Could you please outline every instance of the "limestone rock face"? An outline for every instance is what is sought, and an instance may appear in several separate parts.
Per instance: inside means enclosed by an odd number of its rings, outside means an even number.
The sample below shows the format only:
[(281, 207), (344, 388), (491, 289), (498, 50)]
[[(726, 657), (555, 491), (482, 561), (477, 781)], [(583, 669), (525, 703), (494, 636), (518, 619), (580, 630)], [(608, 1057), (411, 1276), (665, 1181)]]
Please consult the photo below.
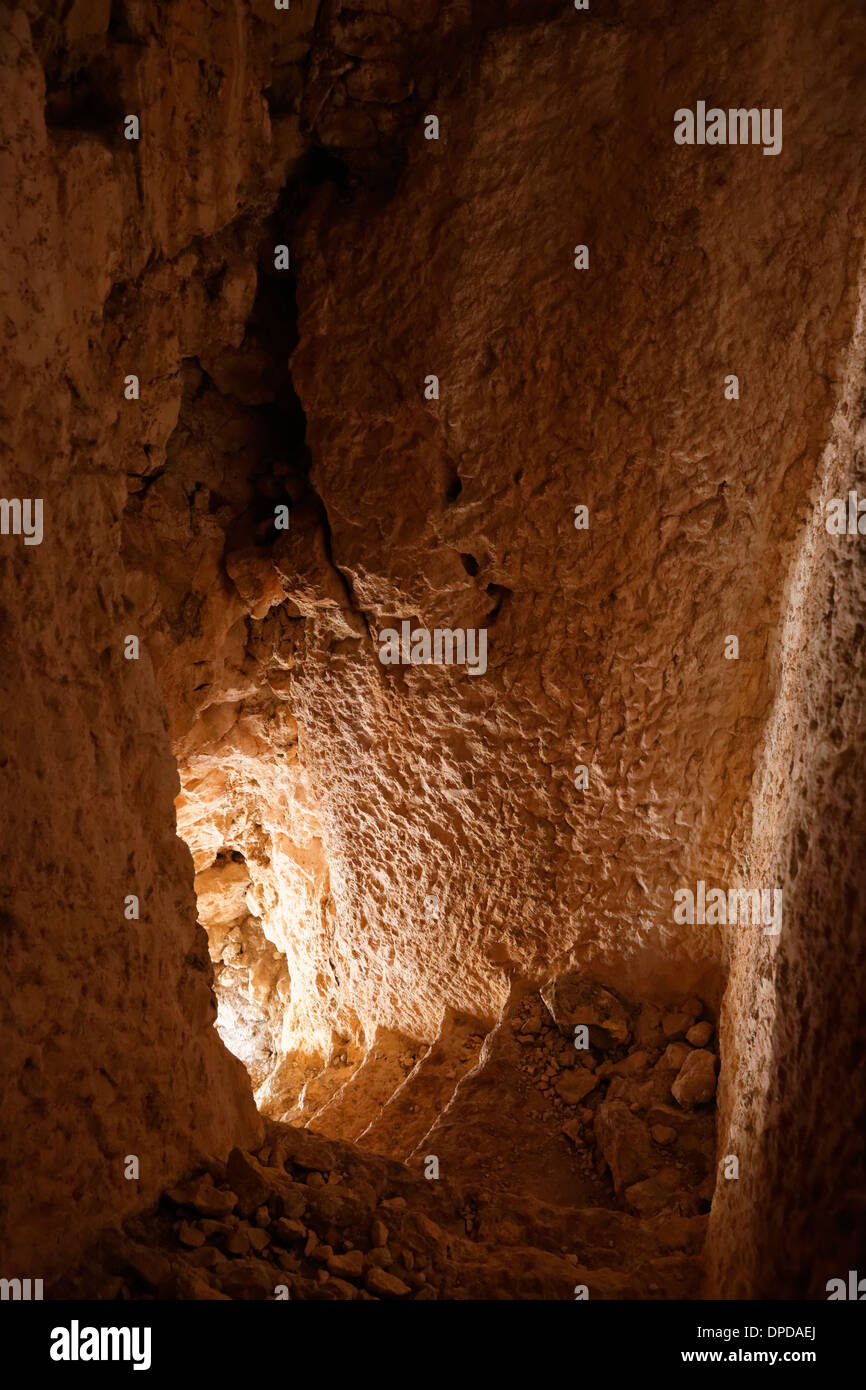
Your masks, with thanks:
[[(298, 235), (299, 336), (291, 373), (306, 413), (314, 484), (327, 510), (331, 555), (368, 630), (353, 640), (331, 626), (325, 592), (295, 676), (296, 711), (327, 837), (330, 872), (340, 921), (342, 970), (360, 1016), (410, 1031), (429, 1032), (443, 995), (454, 1007), (500, 1009), (509, 971), (557, 973), (572, 959), (679, 990), (716, 975), (722, 945), (715, 927), (674, 923), (672, 894), (682, 883), (737, 877), (748, 835), (748, 790), (776, 680), (774, 637), (834, 402), (813, 361), (836, 359), (853, 326), (852, 247), (845, 215), (828, 219), (832, 253), (813, 236), (813, 204), (854, 207), (863, 193), (852, 145), (830, 134), (821, 104), (832, 90), (852, 130), (843, 58), (821, 69), (794, 13), (748, 35), (736, 55), (711, 47), (697, 19), (678, 35), (690, 54), (690, 81), (763, 91), (771, 53), (789, 55), (775, 75), (797, 163), (740, 148), (709, 165), (692, 149), (671, 150), (670, 113), (681, 104), (681, 76), (661, 61), (655, 33), (594, 30), (592, 43), (574, 43), (574, 12), (544, 24), (492, 33), (481, 47), (470, 100), (458, 77), (441, 98), (441, 141), (414, 138), (386, 219), (371, 197), (346, 210), (330, 188), (307, 211)], [(381, 666), (372, 636), (404, 619), (421, 628), (486, 628), (489, 666), (483, 678), (458, 667)], [(639, 68), (646, 84), (645, 107), (624, 120), (621, 93)], [(573, 269), (574, 243), (592, 243), (589, 272)], [(738, 373), (740, 400), (725, 400), (726, 373)], [(738, 635), (739, 661), (724, 659), (726, 634)], [(427, 374), (439, 376), (440, 399), (424, 400)], [(575, 505), (589, 506), (589, 530), (575, 530)], [(804, 291), (791, 296), (791, 245)], [(744, 293), (761, 301), (744, 332)], [(574, 789), (576, 764), (589, 768), (587, 791)], [(423, 912), (431, 893), (440, 907), (432, 929)], [(797, 399), (799, 410), (774, 410), (769, 403)], [(750, 197), (758, 159), (761, 197)]]
[[(866, 893), (866, 864), (860, 843), (866, 812), (862, 735), (864, 685), (862, 620), (866, 602), (866, 567), (854, 537), (828, 535), (819, 517), (810, 523), (798, 562), (789, 579), (790, 606), (781, 637), (781, 679), (764, 746), (755, 799), (751, 874), (754, 881), (777, 884), (784, 892), (781, 931), (751, 936), (729, 928), (730, 982), (721, 1021), (730, 1057), (721, 1074), (720, 1104), (724, 1153), (739, 1156), (740, 1181), (719, 1183), (711, 1229), (711, 1287), (736, 1296), (769, 1297), (783, 1287), (794, 1297), (827, 1298), (827, 1281), (857, 1267), (866, 1237), (862, 1185), (866, 1061), (856, 1042), (862, 1018), (863, 904)], [(852, 343), (841, 373), (838, 405), (822, 462), (818, 486), (823, 497), (846, 497), (850, 486), (864, 493), (864, 352), (866, 336), (862, 298)], [(791, 1157), (807, 1152), (808, 1177)], [(734, 1237), (736, 1229), (749, 1231), (745, 1244)]]
[[(198, 42), (228, 57), (234, 25), (203, 6), (186, 16), (201, 32), (183, 37), (183, 7), (166, 7), (163, 46), (111, 43), (113, 110), (138, 110), (152, 124), (144, 179), (117, 123), (88, 128), (92, 92), (78, 92), (60, 71), (59, 51), (69, 43), (68, 72), (85, 52), (96, 67), (107, 48), (108, 6), (72, 6), (65, 27), (48, 6), (5, 7), (0, 20), (3, 97), (2, 184), (9, 194), (2, 235), (4, 496), (43, 499), (45, 535), (31, 548), (13, 534), (1, 537), (3, 655), (0, 683), (5, 873), (3, 894), (4, 984), (0, 1006), (3, 1060), (3, 1267), (48, 1277), (102, 1223), (145, 1202), (200, 1153), (226, 1153), (234, 1142), (254, 1143), (262, 1131), (244, 1070), (218, 1039), (205, 931), (197, 924), (190, 852), (176, 834), (173, 800), (180, 788), (152, 658), (131, 601), (119, 542), (129, 474), (157, 465), (178, 413), (173, 385), (179, 344), (205, 297), (201, 284), (182, 301), (195, 255), (182, 249), (195, 236), (208, 236), (234, 213), (241, 180), (254, 187), (262, 128), (262, 99), (245, 104), (252, 77), (241, 57), (234, 89), (194, 160), (182, 159), (193, 115), (174, 126), (171, 102), (197, 101)], [(161, 319), (162, 359), (126, 342), (121, 305), (150, 262), (151, 313), (176, 290), (180, 297)], [(161, 379), (132, 426), (123, 394), (124, 375)], [(216, 315), (226, 329), (242, 301), (247, 270), (227, 280)], [(126, 635), (142, 636), (139, 660), (124, 659)], [(224, 160), (226, 126), (236, 155)], [(137, 54), (136, 83), (126, 62)], [(135, 434), (134, 460), (123, 442)]]
[[(132, 1283), (183, 1297), (265, 1296), (250, 1250), (298, 1240), (297, 1174), (270, 1186), (255, 1168), (266, 1116), (311, 1124), (336, 1142), (361, 1206), (382, 1152), (418, 1163), (430, 1152), (471, 1168), (510, 1124), (534, 1126), (523, 1156), (527, 1193), (547, 1152), (566, 1218), (576, 1170), (588, 1209), (603, 1199), (588, 1147), (590, 1133), (622, 1212), (579, 1213), (574, 1240), (629, 1239), (641, 1261), (671, 1260), (669, 1294), (694, 1293), (696, 1234), (661, 1251), (653, 1221), (703, 1220), (712, 1192), (709, 1074), (719, 1062), (718, 1156), (739, 1155), (741, 1180), (718, 1185), (709, 1230), (710, 1277), (721, 1294), (815, 1292), (857, 1242), (845, 1223), (860, 1156), (838, 1077), (862, 1088), (855, 965), (862, 963), (862, 557), (856, 539), (826, 535), (820, 504), (863, 480), (862, 105), (850, 57), (863, 48), (864, 17), (822, 0), (759, 8), (745, 2), (569, 5), (565, 0), (359, 0), (350, 7), (311, 0), (124, 0), (117, 4), (25, 0), (2, 14), (0, 176), (12, 193), (0, 243), (4, 494), (45, 499), (43, 544), (1, 537), (0, 760), (5, 801), (2, 1248), (37, 1274), (59, 1272), (96, 1230), (167, 1191), (181, 1194), (186, 1253), (218, 1236), (223, 1282), (136, 1241)], [(455, 1274), (430, 1236), (435, 1284), (533, 1295), (574, 1280), (552, 1218), (512, 1192), (502, 1206), (447, 1208), (471, 1243), (488, 1222), (504, 1245), (532, 1244), (537, 1259), (517, 1277), (466, 1246)], [(337, 1157), (293, 1157), (321, 1207), (292, 1268), (303, 1292), (327, 1269), (332, 1296), (421, 1297), (416, 1268), (365, 1252), (363, 1275), (327, 1242)], [(783, 151), (675, 145), (673, 111), (708, 95), (784, 110)], [(674, 892), (699, 883), (783, 888), (783, 932), (676, 919)], [(384, 641), (405, 623), (411, 632), (486, 634), (475, 663), (383, 663)], [(596, 1262), (601, 1297), (645, 1288), (653, 1276), (624, 1274)], [(227, 1199), (242, 1200), (219, 1231), (198, 1230)], [(575, 1028), (586, 1026), (593, 1060), (572, 1055)], [(181, 1187), (201, 1158), (210, 1165), (204, 1186)], [(400, 1176), (372, 1195), (399, 1202)], [(275, 1207), (257, 1229), (255, 1195)]]

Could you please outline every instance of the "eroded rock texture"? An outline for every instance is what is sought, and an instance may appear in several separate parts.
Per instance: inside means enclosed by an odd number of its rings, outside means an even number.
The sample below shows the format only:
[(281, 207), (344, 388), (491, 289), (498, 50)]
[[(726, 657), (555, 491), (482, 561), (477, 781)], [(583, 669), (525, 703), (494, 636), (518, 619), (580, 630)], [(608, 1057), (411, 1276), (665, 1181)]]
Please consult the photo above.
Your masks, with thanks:
[[(734, 935), (730, 943), (731, 972), (723, 1020), (729, 1062), (723, 1092), (724, 1148), (746, 1158), (737, 1191), (720, 1186), (713, 1217), (713, 1286), (738, 1295), (772, 1297), (779, 1288), (796, 1297), (826, 1297), (827, 1281), (856, 1266), (866, 1235), (862, 1191), (866, 1134), (862, 991), (857, 988), (864, 962), (862, 906), (866, 884), (861, 838), (866, 816), (862, 770), (865, 578), (857, 537), (828, 535), (819, 518), (809, 523), (798, 559), (789, 576), (787, 609), (781, 635), (782, 678), (766, 735), (753, 827), (751, 877), (784, 885), (785, 917), (782, 933), (759, 942)], [(847, 497), (848, 487), (863, 486), (865, 341), (862, 298), (851, 349), (840, 373), (839, 401), (818, 478), (822, 498)]]
[(427, 1182), (392, 1160), (364, 1153), (353, 1146), (282, 1126), (270, 1126), (265, 1146), (256, 1155), (233, 1149), (226, 1164), (213, 1163), (164, 1195), (156, 1209), (95, 1241), (78, 1268), (51, 1288), (52, 1298), (269, 1299), (275, 1296), (297, 1300), (532, 1298), (572, 1299), (581, 1284), (593, 1299), (692, 1297), (699, 1277), (703, 1218), (683, 1216), (656, 1218), (598, 1209), (564, 1211), (536, 1201), (468, 1190), (447, 1182)]
[[(5, 494), (45, 497), (46, 536), (38, 549), (4, 535), (3, 771), (9, 802), (5, 915), (8, 971), (4, 1250), (56, 1274), (100, 1226), (142, 1206), (206, 1159), (218, 1188), (227, 1151), (259, 1147), (263, 1114), (359, 1147), (329, 1155), (340, 1185), (373, 1153), (418, 1166), (433, 1152), (459, 1185), (442, 1210), (477, 1242), (483, 1205), (507, 1193), (484, 1242), (560, 1252), (574, 1238), (578, 1267), (607, 1271), (592, 1296), (697, 1296), (698, 1257), (719, 1158), (736, 1154), (741, 1178), (717, 1185), (708, 1252), (715, 1291), (759, 1296), (814, 1292), (854, 1254), (858, 1145), (837, 1077), (858, 1075), (856, 966), (862, 963), (862, 553), (857, 538), (827, 536), (819, 504), (862, 483), (862, 296), (861, 15), (821, 0), (774, 6), (600, 0), (584, 13), (563, 1), (298, 0), (284, 13), (265, 0), (27, 1), (3, 17), (3, 175), (15, 198), (3, 248)], [(233, 1295), (224, 1263), (273, 1255), (274, 1222), (301, 1220), (280, 1206), (278, 1182), (250, 1229), (189, 1233), (170, 1195), (136, 1241), (173, 1252), (139, 1278), (173, 1296)], [(334, 1245), (315, 1221), (276, 1236), (301, 1291), (421, 1294), (413, 1263), (368, 1261), (375, 1203), (362, 1193), (363, 1217)], [(698, 882), (784, 888), (783, 935), (674, 922), (674, 890)], [(783, 151), (674, 145), (672, 112), (699, 101), (783, 109)], [(487, 667), (382, 665), (379, 634), (406, 619), (414, 628), (487, 630)], [(568, 1296), (569, 1267), (511, 1284), (508, 1258), (463, 1249), (480, 1291)], [(594, 1066), (576, 1065), (568, 1029), (593, 1028)], [(592, 1253), (591, 1222), (614, 1222), (615, 1260)], [(455, 1287), (432, 1242), (421, 1249), (440, 1297)], [(129, 1278), (99, 1248), (89, 1288)], [(176, 1243), (196, 1252), (211, 1234), (218, 1252), (175, 1267)], [(424, 1210), (423, 1178), (406, 1176), (409, 1208)], [(140, 1183), (122, 1179), (127, 1153), (143, 1156)], [(128, 893), (140, 896), (140, 920), (123, 919)], [(141, 659), (124, 660), (126, 635), (140, 637)], [(139, 115), (140, 140), (123, 139), (127, 114)]]
[[(313, 1117), (313, 1125), (330, 1136), (271, 1124), (265, 1148), (255, 1157), (234, 1150), (226, 1166), (218, 1161), (165, 1193), (154, 1211), (98, 1238), (74, 1272), (52, 1290), (53, 1297), (273, 1298), (277, 1289), (292, 1299), (575, 1298), (579, 1289), (591, 1299), (700, 1297), (704, 1275), (700, 1257), (714, 1183), (715, 1031), (699, 998), (682, 999), (673, 1011), (632, 1003), (575, 972), (542, 992), (515, 992), (499, 1025), (485, 1038), (466, 1015), (449, 1015), (435, 1046), (426, 1053), (395, 1088), (396, 1052), (374, 1045), (352, 1077)], [(700, 1090), (688, 1080), (694, 1062), (702, 1074)]]

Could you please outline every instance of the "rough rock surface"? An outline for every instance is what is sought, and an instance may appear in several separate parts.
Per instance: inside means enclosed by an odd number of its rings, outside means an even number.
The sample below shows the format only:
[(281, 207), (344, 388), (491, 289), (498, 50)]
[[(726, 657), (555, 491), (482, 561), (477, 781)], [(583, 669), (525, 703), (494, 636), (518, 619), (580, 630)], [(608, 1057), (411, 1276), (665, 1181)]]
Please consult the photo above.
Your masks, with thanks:
[[(47, 1290), (50, 1298), (248, 1300), (326, 1300), (478, 1298), (573, 1299), (581, 1284), (592, 1299), (698, 1297), (701, 1286), (700, 1248), (707, 1218), (557, 1207), (529, 1197), (515, 1199), (448, 1180), (428, 1182), (399, 1163), (362, 1151), (354, 1145), (271, 1124), (265, 1146), (255, 1154), (233, 1149), (227, 1165), (212, 1161), (191, 1183), (165, 1193), (154, 1209), (100, 1235), (75, 1268)], [(203, 1214), (217, 1194), (227, 1209), (217, 1220)]]
[[(866, 781), (863, 766), (865, 564), (855, 537), (828, 535), (819, 517), (811, 519), (799, 560), (789, 578), (789, 603), (779, 662), (783, 673), (765, 743), (755, 804), (751, 874), (756, 881), (777, 883), (784, 891), (784, 923), (779, 935), (729, 934), (730, 982), (722, 1016), (725, 1058), (720, 1085), (720, 1154), (739, 1157), (739, 1181), (719, 1183), (712, 1223), (710, 1289), (731, 1296), (772, 1297), (782, 1288), (792, 1297), (826, 1297), (827, 1281), (857, 1267), (866, 1239), (862, 1176), (866, 1162), (866, 1059), (857, 1041), (862, 1029), (862, 991), (857, 984), (866, 961), (862, 905), (866, 898), (866, 862), (860, 845), (866, 817)], [(817, 486), (821, 498), (846, 497), (850, 487), (866, 495), (866, 393), (864, 389), (866, 276), (861, 276), (861, 304), (852, 346), (840, 377), (838, 406)]]
[[(748, 1), (596, 0), (585, 15), (564, 0), (25, 0), (2, 13), (0, 174), (13, 195), (1, 240), (4, 494), (45, 498), (46, 537), (38, 549), (3, 535), (2, 670), (5, 973), (3, 1252), (55, 1274), (103, 1224), (190, 1178), (201, 1154), (217, 1191), (230, 1190), (218, 1164), (261, 1143), (251, 1092), (266, 1114), (419, 1162), (432, 1151), (466, 1177), (521, 1135), (514, 1169), (492, 1170), (493, 1214), (464, 1193), (460, 1279), (429, 1257), (440, 1296), (459, 1286), (539, 1294), (574, 1274), (562, 1268), (561, 1234), (578, 1193), (615, 1255), (586, 1261), (602, 1296), (693, 1287), (713, 1183), (711, 1108), (682, 1111), (672, 1093), (693, 1046), (719, 1056), (718, 1159), (736, 1154), (739, 1182), (720, 1182), (709, 1228), (713, 1286), (724, 1293), (814, 1292), (856, 1257), (852, 1194), (863, 1157), (843, 1089), (862, 1095), (856, 967), (862, 965), (862, 563), (857, 541), (826, 536), (819, 504), (863, 488), (861, 94), (851, 55), (863, 49), (864, 16), (824, 0), (757, 9)], [(344, 1220), (306, 1224), (265, 1181), (257, 1213), (204, 1215), (192, 1201), (144, 1220), (131, 1282), (112, 1272), (114, 1294), (272, 1296), (271, 1233), (287, 1240), (294, 1296), (426, 1296), (401, 1258), (367, 1264)], [(672, 143), (672, 111), (710, 94), (785, 111), (783, 153)], [(702, 880), (781, 885), (786, 893), (783, 934), (675, 923), (673, 893)], [(426, 628), (487, 628), (483, 677), (459, 667), (381, 665), (376, 635), (403, 619)], [(645, 1247), (643, 1222), (701, 1222), (687, 1252)], [(597, 1083), (559, 1059), (586, 1025)], [(534, 1262), (494, 1259), (478, 1246), (510, 1241), (544, 1253)], [(383, 1200), (428, 1190), (416, 1172), (385, 1182)], [(633, 1274), (642, 1259), (672, 1259), (670, 1280)], [(139, 142), (123, 139), (123, 115), (142, 118)], [(438, 113), (438, 142), (423, 139), (423, 115)], [(291, 272), (275, 267), (274, 246), (291, 247)], [(122, 1177), (126, 1154), (138, 1154), (142, 1178)], [(577, 271), (573, 248), (590, 247), (590, 270)], [(140, 638), (138, 661), (123, 659), (127, 634)]]
[[(179, 786), (161, 697), (146, 644), (138, 661), (124, 659), (124, 638), (139, 631), (128, 597), (128, 570), (121, 557), (121, 520), (127, 494), (123, 437), (123, 374), (150, 368), (112, 329), (113, 307), (149, 261), (167, 288), (178, 276), (165, 261), (196, 235), (208, 236), (236, 204), (228, 174), (221, 207), (175, 188), (184, 166), (203, 181), (220, 166), (218, 134), (191, 167), (164, 145), (165, 164), (140, 181), (133, 157), (107, 112), (99, 130), (79, 127), (76, 107), (52, 104), (58, 75), (45, 51), (69, 41), (73, 55), (104, 48), (108, 6), (74, 6), (64, 26), (35, 4), (0, 13), (3, 96), (0, 181), (14, 201), (0, 240), (3, 347), (3, 496), (44, 499), (44, 538), (31, 548), (12, 534), (1, 538), (3, 648), (0, 687), (4, 828), (2, 1047), (2, 1247), (4, 1268), (49, 1277), (109, 1216), (139, 1207), (198, 1155), (256, 1142), (261, 1132), (244, 1071), (216, 1037), (206, 937), (196, 918), (189, 850), (176, 836), (173, 804)], [(162, 95), (164, 120), (171, 123), (168, 47), (141, 52), (141, 101)], [(172, 425), (169, 392), (161, 407), (152, 395), (136, 428), (138, 457)], [(230, 45), (230, 25), (211, 15), (211, 40)], [(114, 43), (117, 62), (136, 57), (130, 44)], [(125, 899), (138, 896), (139, 918), (125, 917)], [(240, 113), (224, 112), (241, 144)], [(138, 1158), (139, 1176), (125, 1177), (129, 1155)], [(251, 178), (250, 159), (233, 166)], [(175, 126), (176, 149), (188, 138)]]

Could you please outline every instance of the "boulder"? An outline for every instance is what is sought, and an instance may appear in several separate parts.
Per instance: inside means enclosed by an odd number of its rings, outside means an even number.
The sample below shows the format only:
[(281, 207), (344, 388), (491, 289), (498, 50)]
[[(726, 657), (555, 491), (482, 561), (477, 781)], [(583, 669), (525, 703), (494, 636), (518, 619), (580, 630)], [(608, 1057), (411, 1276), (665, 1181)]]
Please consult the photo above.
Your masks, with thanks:
[(600, 1150), (611, 1172), (615, 1190), (618, 1194), (650, 1173), (659, 1166), (659, 1159), (654, 1149), (648, 1127), (633, 1114), (625, 1103), (620, 1101), (604, 1101), (595, 1115), (595, 1135)]
[(714, 1098), (716, 1087), (716, 1059), (713, 1053), (706, 1050), (694, 1050), (686, 1057), (678, 1074), (671, 1087), (671, 1093), (683, 1108), (690, 1109), (697, 1105), (706, 1104)]

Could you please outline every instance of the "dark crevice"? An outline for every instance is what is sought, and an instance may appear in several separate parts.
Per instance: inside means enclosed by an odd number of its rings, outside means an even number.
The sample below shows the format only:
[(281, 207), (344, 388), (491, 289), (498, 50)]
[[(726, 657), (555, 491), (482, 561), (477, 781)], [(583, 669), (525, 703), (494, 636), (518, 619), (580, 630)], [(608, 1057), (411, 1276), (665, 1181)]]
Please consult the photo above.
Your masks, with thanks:
[(496, 621), (507, 598), (510, 597), (513, 591), (507, 587), (499, 585), (495, 583), (490, 583), (486, 586), (486, 590), (489, 596), (494, 599), (494, 603), (486, 617), (487, 622), (491, 624)]
[(451, 475), (446, 485), (445, 498), (448, 504), (455, 502), (462, 492), (463, 485), (456, 468), (450, 464), (449, 469)]
[(131, 473), (126, 476), (130, 478), (137, 478), (141, 480), (141, 486), (132, 496), (139, 502), (145, 498), (154, 484), (163, 477), (166, 471), (165, 467), (161, 467), (153, 472), (147, 474)]
[(49, 131), (77, 132), (101, 135), (110, 143), (123, 143), (122, 126), (123, 113), (117, 100), (95, 86), (89, 73), (81, 71), (75, 74), (65, 83), (46, 93), (45, 122)]

